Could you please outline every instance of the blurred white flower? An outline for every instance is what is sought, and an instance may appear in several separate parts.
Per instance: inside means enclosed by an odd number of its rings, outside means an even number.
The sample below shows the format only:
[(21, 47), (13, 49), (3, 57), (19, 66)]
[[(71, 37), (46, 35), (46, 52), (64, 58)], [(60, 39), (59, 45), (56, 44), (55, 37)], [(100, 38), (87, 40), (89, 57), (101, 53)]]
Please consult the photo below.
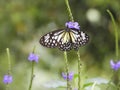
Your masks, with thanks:
[(90, 21), (92, 23), (98, 23), (100, 21), (101, 17), (101, 15), (99, 11), (95, 9), (89, 9), (86, 14), (86, 16), (89, 22)]

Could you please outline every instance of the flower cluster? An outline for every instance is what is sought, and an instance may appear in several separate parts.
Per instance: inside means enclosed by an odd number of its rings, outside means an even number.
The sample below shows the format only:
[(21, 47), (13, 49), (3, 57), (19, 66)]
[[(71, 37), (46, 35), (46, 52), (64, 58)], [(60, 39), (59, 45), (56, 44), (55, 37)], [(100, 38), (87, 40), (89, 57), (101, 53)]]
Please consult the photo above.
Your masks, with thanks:
[(28, 57), (29, 62), (30, 61), (33, 61), (38, 62), (39, 58), (38, 55), (33, 54), (35, 53), (30, 53)]
[(120, 68), (120, 61), (116, 62), (115, 63), (112, 59), (110, 62), (110, 64), (112, 69), (116, 71)]
[(5, 84), (9, 84), (12, 83), (13, 80), (11, 75), (4, 75), (3, 80), (3, 81)]
[(76, 22), (68, 21), (70, 22), (66, 22), (65, 25), (67, 28), (80, 30), (80, 26), (79, 26), (78, 22)]
[[(74, 75), (74, 73), (72, 72), (70, 72), (68, 78), (70, 81), (73, 79)], [(65, 79), (63, 80), (67, 80), (67, 75), (66, 74), (62, 72), (62, 77)]]

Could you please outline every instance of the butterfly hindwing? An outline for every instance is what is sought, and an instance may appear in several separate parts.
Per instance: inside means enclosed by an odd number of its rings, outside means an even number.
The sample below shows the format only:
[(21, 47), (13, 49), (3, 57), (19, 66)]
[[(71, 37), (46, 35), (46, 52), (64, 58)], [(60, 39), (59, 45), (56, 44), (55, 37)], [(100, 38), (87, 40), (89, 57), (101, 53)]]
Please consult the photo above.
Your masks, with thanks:
[(62, 41), (61, 42), (62, 38), (59, 43), (59, 44), (58, 48), (63, 51), (68, 51), (72, 49), (72, 43), (70, 41), (65, 43), (61, 43)]

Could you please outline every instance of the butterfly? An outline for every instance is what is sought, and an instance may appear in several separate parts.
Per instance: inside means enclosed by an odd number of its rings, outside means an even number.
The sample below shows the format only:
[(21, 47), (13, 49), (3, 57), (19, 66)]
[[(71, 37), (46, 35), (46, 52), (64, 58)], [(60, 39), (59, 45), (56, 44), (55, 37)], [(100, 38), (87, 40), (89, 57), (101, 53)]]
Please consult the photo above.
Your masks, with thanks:
[(68, 51), (72, 49), (77, 50), (78, 50), (80, 46), (83, 46), (88, 43), (89, 39), (89, 36), (87, 34), (80, 30), (78, 30), (74, 28), (63, 28), (65, 29), (61, 29), (50, 32), (44, 35), (40, 38), (39, 43), (44, 46), (50, 48), (56, 48), (56, 47), (63, 51)]

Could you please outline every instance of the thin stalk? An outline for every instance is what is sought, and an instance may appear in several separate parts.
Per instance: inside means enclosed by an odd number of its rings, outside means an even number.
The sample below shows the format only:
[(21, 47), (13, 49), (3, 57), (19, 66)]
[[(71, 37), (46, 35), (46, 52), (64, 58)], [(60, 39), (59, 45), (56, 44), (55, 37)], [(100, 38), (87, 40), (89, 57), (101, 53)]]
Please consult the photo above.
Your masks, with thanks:
[[(34, 77), (34, 65), (35, 61), (32, 61), (32, 62), (31, 75), (30, 82), (28, 90), (31, 90)], [(36, 46), (34, 46), (33, 50), (33, 54), (35, 52)]]
[(79, 50), (77, 51), (78, 59), (78, 90), (82, 89), (81, 88), (81, 64), (82, 66), (81, 62)]
[(118, 59), (119, 53), (118, 49), (119, 51), (119, 49), (118, 45), (119, 47), (118, 42), (118, 32), (116, 24), (113, 16), (111, 12), (109, 11), (111, 10), (107, 10), (107, 11), (109, 14), (111, 18), (113, 25), (115, 33), (115, 45), (116, 57), (116, 62)]
[(6, 48), (7, 55), (8, 59), (8, 74), (11, 74), (11, 66), (10, 53), (9, 48)]
[[(118, 57), (119, 53), (119, 50), (118, 52), (119, 48), (118, 45), (119, 47), (118, 42), (118, 32), (117, 28), (114, 17), (113, 16), (111, 12), (109, 11), (111, 10), (107, 10), (107, 11), (111, 18), (113, 25), (113, 26), (115, 33), (115, 50), (116, 60), (117, 63), (118, 59), (119, 55)], [(114, 72), (114, 76), (113, 81), (116, 85), (118, 89), (119, 90), (120, 90), (120, 88), (119, 83), (120, 85), (119, 76), (119, 71), (115, 71), (117, 72)]]
[(70, 20), (74, 22), (73, 16), (71, 11), (70, 6), (68, 0), (65, 0), (65, 1), (67, 8), (68, 14), (70, 18)]
[(33, 81), (34, 75), (34, 61), (32, 61), (32, 66), (31, 73), (31, 77), (29, 87), (29, 89), (27, 90), (31, 90)]
[(67, 90), (69, 90), (70, 87), (69, 82), (69, 70), (68, 63), (67, 52), (65, 50), (64, 55), (65, 61), (65, 65), (67, 76)]
[(9, 84), (6, 84), (6, 90), (9, 90)]
[[(6, 48), (7, 55), (8, 59), (8, 75), (12, 74), (11, 73), (11, 66), (10, 53), (9, 48)], [(9, 90), (9, 84), (6, 84), (6, 90)]]
[(33, 47), (33, 53), (35, 53), (36, 45)]
[[(81, 80), (80, 75), (81, 77), (80, 73), (81, 75), (80, 71), (81, 73), (81, 65), (80, 56), (79, 49), (77, 53), (78, 57), (78, 90), (82, 89), (81, 88)], [(65, 0), (65, 1), (67, 8), (68, 14), (70, 18), (70, 20), (74, 22), (74, 20), (70, 7), (68, 0)]]
[[(67, 52), (65, 50), (64, 55), (66, 62), (66, 66), (67, 78), (67, 90), (71, 89), (70, 90), (72, 89), (69, 83), (69, 77), (68, 79), (69, 73), (68, 64), (67, 53)], [(73, 16), (70, 8), (69, 1), (67, 0), (65, 0), (65, 5), (66, 3), (68, 13), (70, 20), (74, 22)]]

